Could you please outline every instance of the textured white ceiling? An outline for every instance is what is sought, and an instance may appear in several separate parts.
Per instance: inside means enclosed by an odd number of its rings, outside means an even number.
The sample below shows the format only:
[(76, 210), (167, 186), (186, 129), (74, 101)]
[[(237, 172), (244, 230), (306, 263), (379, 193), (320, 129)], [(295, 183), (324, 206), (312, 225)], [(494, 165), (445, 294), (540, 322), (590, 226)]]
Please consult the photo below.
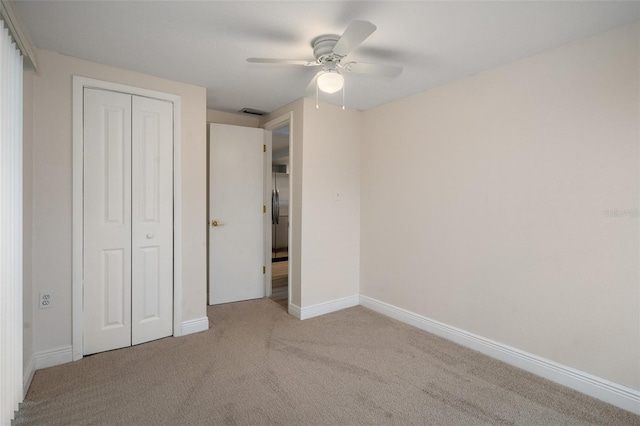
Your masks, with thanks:
[[(208, 108), (232, 112), (248, 107), (269, 112), (304, 95), (305, 88), (318, 69), (314, 68), (246, 63), (246, 57), (269, 57), (313, 60), (311, 40), (320, 34), (341, 34), (352, 19), (369, 20), (378, 27), (377, 31), (349, 56), (350, 60), (402, 65), (405, 71), (397, 78), (376, 78), (351, 74), (346, 76), (346, 106), (362, 110), (409, 95), (556, 47), (574, 40), (605, 31), (640, 19), (640, 2), (523, 1), (471, 2), (450, 1), (442, 2), (411, 1), (407, 2), (267, 1), (28, 1), (18, 0), (16, 6), (34, 43), (38, 47), (81, 58), (206, 87)], [(341, 104), (341, 95), (323, 96), (323, 100)]]

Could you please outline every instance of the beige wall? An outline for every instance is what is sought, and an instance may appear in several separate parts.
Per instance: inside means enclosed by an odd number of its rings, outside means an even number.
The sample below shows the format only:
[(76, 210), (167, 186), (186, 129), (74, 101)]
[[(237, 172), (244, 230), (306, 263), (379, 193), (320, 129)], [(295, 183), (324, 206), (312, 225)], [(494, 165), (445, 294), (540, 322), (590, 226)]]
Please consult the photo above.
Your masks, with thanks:
[[(305, 98), (304, 103), (302, 217), (302, 308), (359, 294), (360, 220), (360, 151), (361, 131), (360, 112), (353, 110), (344, 110), (339, 106), (321, 103), (318, 110), (314, 99)], [(340, 200), (336, 202), (336, 192), (340, 192)]]
[(258, 128), (260, 124), (260, 118), (256, 116), (244, 115), (246, 114), (231, 113), (209, 109), (206, 112), (206, 123), (214, 123), (234, 125), (246, 127)]
[(362, 294), (635, 389), (640, 389), (640, 359), (639, 216), (639, 104), (640, 86), (639, 25), (635, 24), (584, 40), (365, 112), (362, 150), (361, 287)]
[(71, 344), (71, 279), (72, 129), (71, 111), (72, 75), (76, 75), (180, 95), (182, 111), (181, 127), (182, 183), (182, 276), (183, 291), (182, 321), (204, 317), (206, 313), (206, 191), (206, 89), (91, 62), (38, 49), (39, 73), (33, 77), (33, 259), (32, 265), (33, 297), (37, 297), (39, 291), (53, 292), (54, 308), (34, 311), (34, 350), (37, 352)]

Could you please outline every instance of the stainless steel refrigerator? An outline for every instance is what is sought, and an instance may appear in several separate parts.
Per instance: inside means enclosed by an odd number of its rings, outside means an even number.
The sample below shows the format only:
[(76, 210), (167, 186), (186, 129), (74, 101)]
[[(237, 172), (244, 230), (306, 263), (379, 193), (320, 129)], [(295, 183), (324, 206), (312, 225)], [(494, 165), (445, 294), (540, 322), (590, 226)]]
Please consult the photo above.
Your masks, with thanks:
[(288, 231), (289, 223), (288, 219), (289, 201), (289, 174), (281, 172), (272, 172), (272, 261), (281, 261), (288, 260)]

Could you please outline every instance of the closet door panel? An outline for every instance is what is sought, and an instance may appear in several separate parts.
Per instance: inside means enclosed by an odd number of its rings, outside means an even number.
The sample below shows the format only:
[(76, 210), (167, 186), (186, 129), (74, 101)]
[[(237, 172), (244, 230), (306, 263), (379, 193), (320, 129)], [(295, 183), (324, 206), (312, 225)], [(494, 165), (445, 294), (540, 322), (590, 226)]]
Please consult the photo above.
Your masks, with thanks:
[(84, 244), (83, 249), (84, 301), (84, 355), (131, 345), (131, 195), (131, 95), (91, 89), (84, 89)]
[(173, 125), (173, 106), (169, 102), (133, 96), (133, 113), (132, 188), (133, 192), (132, 217), (132, 249), (133, 253), (132, 286), (132, 345), (168, 336), (173, 334)]

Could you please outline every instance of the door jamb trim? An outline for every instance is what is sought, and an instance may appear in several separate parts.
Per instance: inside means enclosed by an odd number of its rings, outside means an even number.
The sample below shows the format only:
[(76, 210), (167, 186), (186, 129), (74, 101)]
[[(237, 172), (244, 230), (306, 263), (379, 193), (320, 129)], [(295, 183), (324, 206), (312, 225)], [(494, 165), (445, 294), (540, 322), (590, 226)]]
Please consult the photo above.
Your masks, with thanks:
[(83, 201), (83, 141), (83, 88), (92, 88), (119, 92), (173, 102), (173, 208), (174, 212), (173, 235), (173, 337), (182, 335), (182, 209), (181, 134), (181, 96), (122, 84), (73, 75), (72, 92), (72, 137), (73, 141), (72, 160), (72, 316), (72, 360), (80, 360), (83, 356)]

